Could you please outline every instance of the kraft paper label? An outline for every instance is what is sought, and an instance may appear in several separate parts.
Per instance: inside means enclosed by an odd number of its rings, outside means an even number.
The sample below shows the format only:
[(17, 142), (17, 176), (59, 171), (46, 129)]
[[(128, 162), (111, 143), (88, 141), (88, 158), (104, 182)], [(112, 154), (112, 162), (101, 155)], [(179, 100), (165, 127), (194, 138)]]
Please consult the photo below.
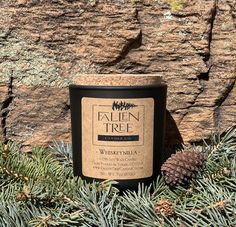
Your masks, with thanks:
[(96, 98), (84, 97), (82, 101), (82, 172), (84, 176), (95, 178), (108, 179), (137, 179), (150, 177), (153, 173), (153, 142), (154, 108), (154, 98), (114, 99)]

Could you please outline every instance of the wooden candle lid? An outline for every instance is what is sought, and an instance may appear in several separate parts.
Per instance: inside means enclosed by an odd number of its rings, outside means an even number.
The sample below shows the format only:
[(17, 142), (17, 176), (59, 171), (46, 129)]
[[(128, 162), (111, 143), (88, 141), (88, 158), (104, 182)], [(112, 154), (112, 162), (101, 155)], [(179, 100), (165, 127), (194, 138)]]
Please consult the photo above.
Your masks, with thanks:
[(154, 74), (79, 74), (74, 80), (74, 84), (78, 85), (89, 86), (142, 86), (159, 85), (163, 83), (162, 78), (161, 76)]

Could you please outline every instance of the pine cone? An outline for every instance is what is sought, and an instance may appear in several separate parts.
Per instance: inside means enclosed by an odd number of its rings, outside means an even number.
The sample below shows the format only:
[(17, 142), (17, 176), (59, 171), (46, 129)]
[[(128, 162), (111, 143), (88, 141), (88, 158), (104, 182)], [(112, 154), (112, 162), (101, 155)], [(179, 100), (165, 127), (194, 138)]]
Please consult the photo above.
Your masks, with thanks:
[(155, 206), (155, 211), (157, 214), (161, 214), (161, 215), (166, 217), (170, 217), (175, 215), (175, 212), (172, 202), (167, 199), (161, 199)]
[(192, 179), (196, 172), (198, 172), (202, 167), (206, 159), (203, 153), (196, 151), (188, 151), (184, 152), (179, 152), (175, 154), (172, 154), (170, 158), (168, 158), (162, 166), (161, 171), (164, 177), (165, 181), (169, 186), (173, 186), (182, 185), (186, 183), (191, 179)]

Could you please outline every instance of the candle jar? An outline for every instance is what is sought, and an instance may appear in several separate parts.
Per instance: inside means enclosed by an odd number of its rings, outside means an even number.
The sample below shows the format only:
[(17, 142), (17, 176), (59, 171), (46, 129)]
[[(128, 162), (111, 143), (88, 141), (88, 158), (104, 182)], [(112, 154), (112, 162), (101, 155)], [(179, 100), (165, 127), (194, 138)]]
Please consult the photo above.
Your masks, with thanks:
[(163, 149), (164, 141), (164, 136), (167, 86), (158, 75), (143, 74), (139, 75), (129, 74), (100, 74), (98, 75), (82, 75), (77, 77), (77, 81), (73, 84), (69, 86), (70, 95), (72, 133), (73, 163), (74, 174), (90, 182), (111, 179), (118, 182), (118, 186), (122, 189), (136, 189), (139, 183), (143, 183), (148, 184), (155, 180), (160, 172), (160, 168), (165, 156)]

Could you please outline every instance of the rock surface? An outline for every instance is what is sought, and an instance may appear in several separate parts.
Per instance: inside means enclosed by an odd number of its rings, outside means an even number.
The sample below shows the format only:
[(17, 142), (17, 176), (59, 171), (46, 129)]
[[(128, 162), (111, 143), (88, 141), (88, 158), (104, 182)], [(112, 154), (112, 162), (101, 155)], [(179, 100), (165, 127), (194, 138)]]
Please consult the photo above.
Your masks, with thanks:
[[(217, 130), (224, 130), (228, 127), (236, 124), (236, 5), (235, 0), (201, 0), (197, 1), (183, 0), (99, 0), (82, 1), (56, 0), (0, 0), (0, 85), (0, 108), (9, 110), (6, 115), (1, 115), (2, 121), (2, 126), (0, 130), (0, 139), (18, 141), (25, 146), (38, 145), (46, 145), (55, 139), (70, 142), (70, 118), (67, 86), (74, 80), (79, 73), (157, 73), (163, 76), (168, 85), (167, 124), (167, 140), (169, 144), (175, 144), (181, 142), (197, 142), (204, 138), (208, 138), (211, 133)], [(13, 98), (8, 100), (10, 86)]]
[(19, 86), (21, 87), (15, 88), (15, 93), (17, 94), (14, 98), (8, 118), (11, 121), (9, 122), (10, 128), (7, 124), (7, 136), (10, 136), (11, 140), (15, 140), (19, 142), (25, 146), (30, 146), (36, 144), (44, 145), (50, 143), (54, 140), (62, 141), (61, 140), (69, 142), (70, 140), (70, 125), (69, 104), (68, 97), (69, 95), (67, 89), (53, 88), (48, 89), (43, 87), (34, 88), (30, 88), (23, 86)]

